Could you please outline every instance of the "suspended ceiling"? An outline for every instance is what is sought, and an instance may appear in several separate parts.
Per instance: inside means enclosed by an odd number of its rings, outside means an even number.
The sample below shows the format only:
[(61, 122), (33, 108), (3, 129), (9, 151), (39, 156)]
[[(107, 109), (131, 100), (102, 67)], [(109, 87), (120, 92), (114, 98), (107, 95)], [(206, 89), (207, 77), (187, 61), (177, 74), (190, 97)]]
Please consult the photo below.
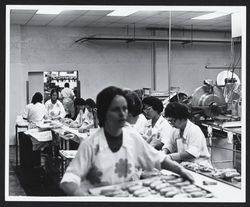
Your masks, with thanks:
[[(14, 24), (32, 26), (51, 26), (74, 27), (92, 27), (121, 28), (125, 27), (134, 28), (157, 28), (163, 29), (169, 27), (169, 11), (138, 11), (128, 16), (123, 17), (119, 16), (108, 16), (106, 15), (114, 10), (71, 10), (63, 11), (58, 14), (36, 14), (37, 10), (11, 9), (10, 12), (10, 23)], [(190, 18), (199, 16), (205, 14), (211, 13), (211, 11), (171, 11), (171, 25), (172, 29), (187, 29), (217, 31), (231, 31), (231, 14), (210, 20), (195, 20)]]

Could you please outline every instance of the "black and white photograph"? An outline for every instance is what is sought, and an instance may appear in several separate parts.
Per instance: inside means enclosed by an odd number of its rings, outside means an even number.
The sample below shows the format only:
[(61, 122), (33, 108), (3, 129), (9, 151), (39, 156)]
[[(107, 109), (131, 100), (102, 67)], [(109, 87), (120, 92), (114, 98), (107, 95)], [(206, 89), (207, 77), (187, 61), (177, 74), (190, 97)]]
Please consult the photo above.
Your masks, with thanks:
[(5, 201), (32, 202), (40, 201), (71, 202), (175, 202), (186, 203), (201, 202), (246, 203), (246, 197), (246, 10), (246, 6), (183, 6), (133, 5), (27, 5), (10, 4), (5, 7), (6, 11), (5, 79)]

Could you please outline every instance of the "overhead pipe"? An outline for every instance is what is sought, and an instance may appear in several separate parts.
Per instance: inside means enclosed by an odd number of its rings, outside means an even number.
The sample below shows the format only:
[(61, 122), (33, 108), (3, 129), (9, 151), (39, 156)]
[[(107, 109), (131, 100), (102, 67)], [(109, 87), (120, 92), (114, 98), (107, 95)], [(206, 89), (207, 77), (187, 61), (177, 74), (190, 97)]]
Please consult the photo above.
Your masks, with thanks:
[(127, 42), (134, 41), (167, 41), (171, 40), (171, 42), (182, 42), (186, 43), (195, 42), (216, 43), (231, 43), (231, 38), (226, 38), (228, 39), (222, 38), (216, 38), (212, 39), (204, 38), (193, 38), (191, 41), (190, 38), (180, 37), (177, 38), (173, 37), (166, 37), (146, 36), (137, 36), (125, 35), (127, 36), (121, 35), (115, 35), (117, 36), (111, 35), (94, 35), (92, 36), (87, 36), (79, 39), (74, 42), (77, 43), (81, 43), (90, 40), (108, 40), (125, 41), (129, 41)]

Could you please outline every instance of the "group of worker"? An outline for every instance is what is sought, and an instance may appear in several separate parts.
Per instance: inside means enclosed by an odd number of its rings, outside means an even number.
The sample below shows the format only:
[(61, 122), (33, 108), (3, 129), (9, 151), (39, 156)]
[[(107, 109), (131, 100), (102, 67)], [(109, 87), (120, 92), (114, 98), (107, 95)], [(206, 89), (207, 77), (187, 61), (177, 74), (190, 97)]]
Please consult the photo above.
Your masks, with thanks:
[[(190, 114), (187, 106), (177, 102), (170, 102), (164, 110), (162, 101), (157, 98), (152, 96), (142, 97), (138, 91), (124, 90), (117, 87), (111, 86), (102, 90), (97, 96), (96, 103), (91, 99), (85, 101), (82, 99), (76, 99), (75, 103), (78, 113), (76, 119), (69, 124), (72, 127), (78, 128), (80, 132), (85, 132), (92, 128), (97, 127), (97, 122), (99, 127), (89, 138), (81, 142), (75, 157), (70, 163), (61, 181), (61, 187), (67, 195), (88, 195), (88, 189), (92, 187), (117, 184), (133, 180), (136, 174), (141, 170), (166, 169), (172, 171), (193, 182), (193, 178), (189, 172), (178, 163), (185, 161), (195, 162), (206, 166), (211, 167), (210, 156), (207, 146), (205, 136), (199, 127), (191, 122), (189, 118)], [(58, 99), (58, 93), (52, 90), (51, 93), (51, 99), (46, 102), (43, 110), (42, 104), (42, 97), (32, 99), (32, 104), (37, 106), (46, 115), (42, 118), (50, 118), (52, 119), (65, 116), (65, 111), (63, 105)], [(85, 107), (89, 113), (85, 113)]]

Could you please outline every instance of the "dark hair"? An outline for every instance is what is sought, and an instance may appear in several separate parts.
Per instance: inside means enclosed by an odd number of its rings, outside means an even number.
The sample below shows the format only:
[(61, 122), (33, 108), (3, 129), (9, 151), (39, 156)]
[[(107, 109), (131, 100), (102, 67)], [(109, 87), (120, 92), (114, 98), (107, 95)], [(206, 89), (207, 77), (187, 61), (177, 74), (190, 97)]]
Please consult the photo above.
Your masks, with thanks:
[(69, 87), (69, 83), (66, 82), (64, 85), (64, 87)]
[(159, 115), (163, 110), (163, 104), (161, 100), (157, 98), (152, 96), (147, 96), (149, 97), (145, 97), (142, 101), (142, 103), (147, 105), (152, 106), (153, 109), (158, 112)]
[(125, 96), (124, 91), (120, 88), (113, 86), (109, 86), (101, 91), (97, 96), (96, 101), (97, 111), (97, 115), (99, 122), (99, 126), (102, 127), (103, 127), (105, 122), (106, 116), (106, 114), (111, 103), (113, 99), (116, 95), (120, 95), (124, 97), (125, 99)]
[(131, 91), (125, 91), (125, 96), (127, 101), (128, 107), (127, 105), (128, 109), (128, 112), (132, 114), (133, 117), (138, 116), (141, 112), (142, 114), (142, 102), (138, 95), (135, 92)]
[(188, 119), (190, 116), (190, 114), (187, 106), (183, 104), (177, 102), (174, 102), (170, 103), (166, 106), (165, 111), (164, 113), (165, 117), (169, 117), (179, 119)]
[(89, 98), (87, 100), (86, 98), (85, 105), (87, 105), (91, 107), (91, 108), (95, 108), (96, 106), (95, 101), (93, 99)]
[(75, 106), (80, 105), (85, 105), (85, 100), (82, 98), (75, 98), (74, 103)]
[(50, 97), (52, 97), (53, 93), (57, 93), (57, 99), (59, 97), (59, 93), (57, 89), (53, 88), (50, 93)]
[(33, 95), (31, 103), (36, 104), (38, 102), (42, 103), (43, 97), (41, 93), (39, 92), (37, 92)]

